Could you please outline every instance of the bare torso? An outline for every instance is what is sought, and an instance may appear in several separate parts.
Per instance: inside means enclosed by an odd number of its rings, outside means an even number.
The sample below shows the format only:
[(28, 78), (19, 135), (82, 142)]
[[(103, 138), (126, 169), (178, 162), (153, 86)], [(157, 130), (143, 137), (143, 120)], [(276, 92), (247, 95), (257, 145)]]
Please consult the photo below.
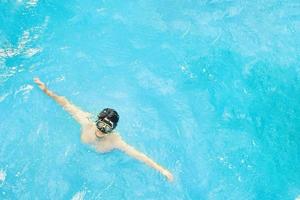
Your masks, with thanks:
[(97, 129), (95, 125), (91, 123), (83, 126), (82, 127), (81, 134), (81, 138), (82, 142), (83, 142), (90, 145), (94, 148), (99, 152), (103, 153), (108, 152), (112, 150), (117, 147), (117, 146), (122, 140), (120, 136), (115, 132), (108, 134), (100, 138), (96, 136), (95, 131), (96, 133)]

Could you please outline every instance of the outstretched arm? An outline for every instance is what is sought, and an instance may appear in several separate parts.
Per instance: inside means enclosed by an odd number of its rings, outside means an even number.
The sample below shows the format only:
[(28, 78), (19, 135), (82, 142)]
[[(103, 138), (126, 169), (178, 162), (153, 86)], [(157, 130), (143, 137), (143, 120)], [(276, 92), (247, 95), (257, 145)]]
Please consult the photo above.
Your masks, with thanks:
[(89, 123), (89, 119), (88, 118), (90, 114), (81, 110), (81, 109), (77, 107), (70, 102), (64, 97), (56, 94), (47, 88), (43, 82), (38, 78), (34, 78), (34, 81), (39, 87), (43, 92), (53, 99), (67, 111), (68, 111), (71, 116), (82, 125)]
[(123, 141), (120, 141), (117, 146), (116, 148), (120, 149), (122, 151), (138, 160), (143, 162), (149, 166), (155, 169), (165, 176), (170, 182), (173, 181), (173, 177), (172, 173), (155, 162), (144, 154), (138, 151), (133, 147), (129, 145)]

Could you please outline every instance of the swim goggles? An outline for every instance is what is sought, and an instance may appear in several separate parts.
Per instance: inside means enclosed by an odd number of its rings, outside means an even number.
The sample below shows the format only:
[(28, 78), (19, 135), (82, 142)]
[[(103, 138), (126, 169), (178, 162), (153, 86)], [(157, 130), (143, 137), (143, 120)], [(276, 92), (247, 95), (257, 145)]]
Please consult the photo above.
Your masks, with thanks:
[(103, 118), (105, 119), (100, 120), (99, 119), (96, 123), (97, 128), (102, 132), (106, 134), (112, 131), (113, 129), (113, 125), (114, 123), (108, 119), (107, 118)]

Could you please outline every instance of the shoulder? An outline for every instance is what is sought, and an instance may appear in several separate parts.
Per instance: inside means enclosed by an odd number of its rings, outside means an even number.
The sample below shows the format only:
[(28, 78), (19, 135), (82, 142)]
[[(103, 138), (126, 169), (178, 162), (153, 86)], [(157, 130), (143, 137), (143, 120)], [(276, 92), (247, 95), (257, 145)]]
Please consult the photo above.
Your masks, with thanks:
[(94, 141), (95, 139), (94, 133), (96, 128), (94, 124), (90, 123), (84, 123), (86, 124), (82, 124), (81, 129), (81, 140), (86, 143), (88, 143)]
[(81, 127), (83, 131), (91, 131), (92, 129), (95, 130), (96, 129), (96, 125), (91, 121), (88, 119), (87, 119), (83, 122), (85, 123), (81, 123)]
[(124, 143), (123, 139), (122, 138), (117, 132), (115, 132), (111, 133), (109, 136), (108, 134), (108, 138), (112, 144), (113, 144), (115, 148), (120, 148)]
[(122, 140), (121, 136), (116, 132), (112, 132), (114, 133), (107, 134), (107, 136), (105, 136), (106, 138), (112, 141), (116, 142)]

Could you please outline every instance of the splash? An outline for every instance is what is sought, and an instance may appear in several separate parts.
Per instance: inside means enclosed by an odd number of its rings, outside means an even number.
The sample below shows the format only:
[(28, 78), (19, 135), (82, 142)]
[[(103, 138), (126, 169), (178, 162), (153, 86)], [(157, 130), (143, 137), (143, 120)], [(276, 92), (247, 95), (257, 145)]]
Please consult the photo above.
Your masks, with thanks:
[(10, 45), (6, 48), (1, 48), (0, 51), (0, 59), (3, 58), (9, 58), (20, 55), (23, 55), (27, 57), (31, 57), (38, 53), (42, 51), (42, 49), (40, 48), (29, 48), (27, 47), (30, 42), (35, 41), (33, 40), (39, 37), (37, 36), (31, 36), (30, 30), (27, 30), (23, 32), (21, 37), (19, 40), (17, 47), (15, 48), (11, 45)]

